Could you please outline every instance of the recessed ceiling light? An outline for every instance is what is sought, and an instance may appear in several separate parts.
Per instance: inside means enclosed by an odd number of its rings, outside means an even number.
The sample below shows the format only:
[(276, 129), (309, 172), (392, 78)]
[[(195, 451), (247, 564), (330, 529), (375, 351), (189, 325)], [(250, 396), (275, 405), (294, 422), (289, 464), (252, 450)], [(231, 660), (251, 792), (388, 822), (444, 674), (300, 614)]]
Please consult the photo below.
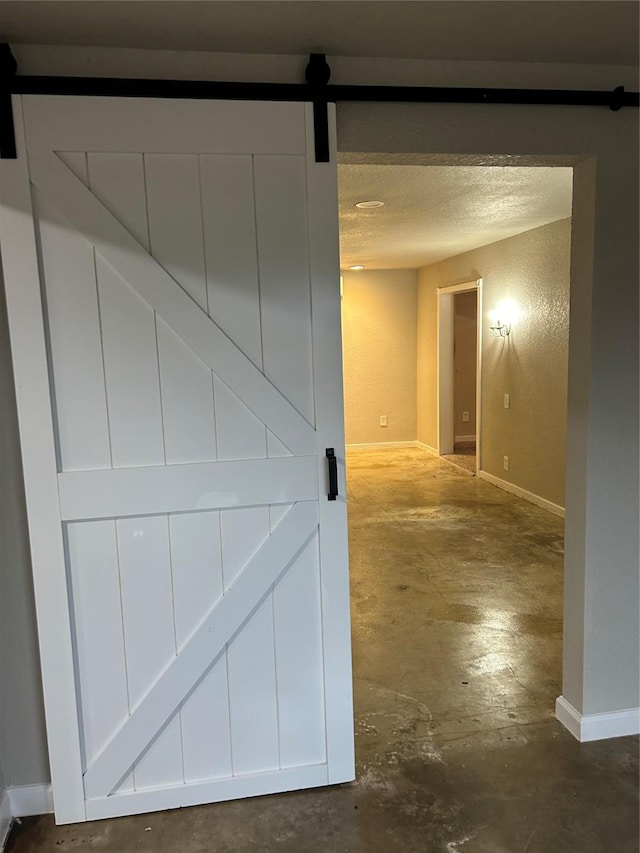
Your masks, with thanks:
[(372, 209), (379, 208), (384, 206), (384, 202), (377, 200), (368, 200), (366, 201), (362, 201), (355, 204), (356, 208), (363, 209)]
[(356, 264), (358, 265), (352, 265), (348, 268), (353, 271), (359, 271), (365, 269), (364, 265)]

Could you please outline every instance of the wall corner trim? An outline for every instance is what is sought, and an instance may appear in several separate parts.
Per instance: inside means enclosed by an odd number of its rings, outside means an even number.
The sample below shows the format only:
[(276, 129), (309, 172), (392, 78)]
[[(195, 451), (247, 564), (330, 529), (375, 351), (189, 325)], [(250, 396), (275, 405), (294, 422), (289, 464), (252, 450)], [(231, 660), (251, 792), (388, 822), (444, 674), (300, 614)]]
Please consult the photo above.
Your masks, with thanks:
[(477, 473), (478, 478), (487, 481), (495, 486), (513, 494), (543, 508), (560, 517), (565, 518), (565, 508), (509, 482), (495, 476), (483, 470), (479, 470)]
[(12, 818), (51, 813), (54, 812), (52, 788), (51, 783), (11, 787), (7, 789), (11, 810)]
[(586, 742), (640, 734), (640, 708), (634, 708), (617, 711), (585, 715), (581, 714), (561, 695), (556, 701), (556, 717), (565, 728), (580, 742)]
[(8, 790), (3, 790), (0, 796), (0, 853), (4, 850), (12, 824), (13, 818), (11, 810), (10, 798)]

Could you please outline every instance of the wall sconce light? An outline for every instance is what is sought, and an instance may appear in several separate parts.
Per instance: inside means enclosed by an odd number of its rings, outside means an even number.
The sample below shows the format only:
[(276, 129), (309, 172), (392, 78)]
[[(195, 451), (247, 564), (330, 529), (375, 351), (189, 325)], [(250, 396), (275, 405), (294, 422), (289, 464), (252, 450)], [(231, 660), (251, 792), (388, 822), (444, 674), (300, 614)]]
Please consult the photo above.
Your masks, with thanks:
[(489, 326), (495, 337), (505, 337), (509, 336), (511, 329), (511, 324), (502, 322), (499, 318), (492, 318), (493, 325)]
[(505, 300), (498, 305), (497, 308), (489, 312), (489, 317), (491, 321), (490, 329), (496, 337), (507, 337), (510, 335), (513, 321), (519, 316), (518, 308), (512, 300)]

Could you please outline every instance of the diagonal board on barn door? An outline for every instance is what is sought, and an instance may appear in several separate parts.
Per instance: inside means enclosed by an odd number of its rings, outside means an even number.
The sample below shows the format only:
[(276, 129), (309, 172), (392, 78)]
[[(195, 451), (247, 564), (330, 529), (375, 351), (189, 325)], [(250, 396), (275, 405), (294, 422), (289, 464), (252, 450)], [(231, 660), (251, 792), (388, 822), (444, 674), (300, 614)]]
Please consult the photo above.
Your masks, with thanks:
[(84, 778), (86, 796), (90, 798), (105, 797), (110, 794), (159, 732), (179, 709), (182, 703), (231, 640), (248, 620), (268, 590), (293, 563), (317, 531), (318, 509), (316, 502), (302, 502), (294, 505), (257, 553), (251, 558), (242, 572), (212, 609), (121, 727), (88, 768)]
[(312, 426), (221, 329), (196, 303), (66, 165), (52, 152), (32, 151), (29, 156), (31, 180), (60, 212), (68, 222), (91, 242), (106, 261), (205, 363), (220, 377), (291, 452), (298, 455), (315, 454), (315, 432)]

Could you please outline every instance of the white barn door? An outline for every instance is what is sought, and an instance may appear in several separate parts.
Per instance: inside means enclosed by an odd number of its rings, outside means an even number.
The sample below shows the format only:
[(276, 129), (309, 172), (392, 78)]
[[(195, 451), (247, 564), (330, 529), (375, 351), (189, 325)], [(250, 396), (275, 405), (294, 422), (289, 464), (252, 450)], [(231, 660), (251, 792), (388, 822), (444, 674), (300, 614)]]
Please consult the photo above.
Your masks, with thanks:
[(327, 447), (335, 448), (344, 496), (344, 460), (335, 164), (315, 164), (311, 108), (301, 104), (28, 96), (14, 99), (19, 160), (1, 162), (1, 234), (24, 463), (56, 820), (80, 821), (348, 781), (354, 777), (345, 501), (328, 501)]

